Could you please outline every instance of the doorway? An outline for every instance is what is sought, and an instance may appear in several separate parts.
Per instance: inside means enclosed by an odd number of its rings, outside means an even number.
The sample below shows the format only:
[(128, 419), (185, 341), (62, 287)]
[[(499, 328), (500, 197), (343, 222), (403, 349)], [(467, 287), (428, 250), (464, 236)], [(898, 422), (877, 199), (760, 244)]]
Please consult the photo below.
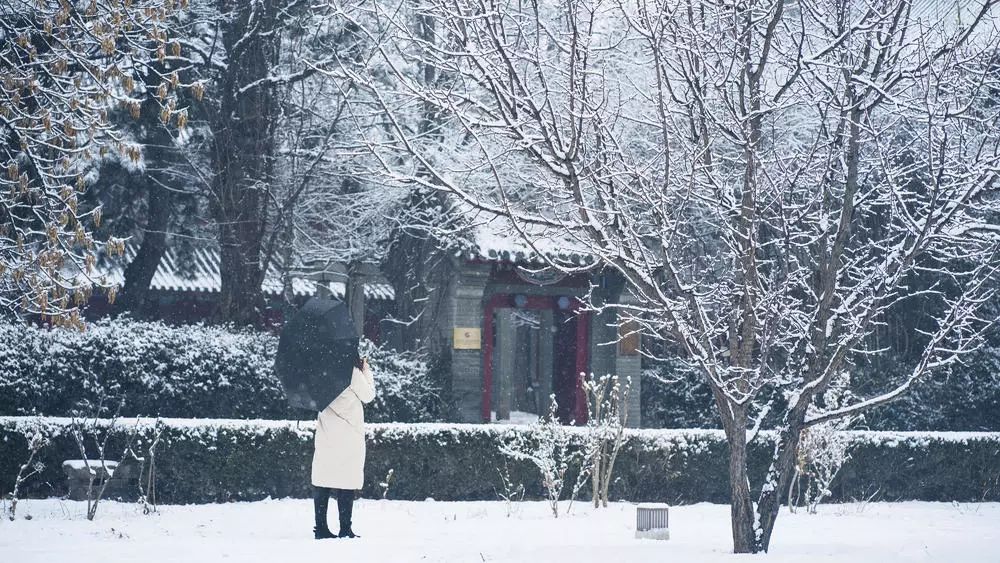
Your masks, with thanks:
[(588, 319), (576, 298), (543, 296), (505, 295), (492, 298), (484, 312), (484, 345), (483, 418), (487, 421), (508, 421), (518, 423), (529, 423), (547, 415), (554, 396), (556, 416), (564, 424), (580, 424), (586, 422), (586, 406), (579, 373), (587, 371), (588, 361)]

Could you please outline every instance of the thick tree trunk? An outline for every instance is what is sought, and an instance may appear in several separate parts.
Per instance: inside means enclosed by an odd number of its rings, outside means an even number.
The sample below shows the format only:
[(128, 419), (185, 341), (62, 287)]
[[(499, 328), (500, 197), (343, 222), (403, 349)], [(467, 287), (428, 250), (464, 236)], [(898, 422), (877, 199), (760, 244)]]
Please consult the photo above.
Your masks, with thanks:
[(446, 351), (445, 341), (440, 332), (440, 320), (444, 310), (444, 299), (455, 275), (447, 256), (438, 251), (438, 242), (419, 228), (409, 229), (404, 227), (395, 232), (393, 242), (385, 261), (383, 269), (394, 289), (396, 298), (396, 325), (393, 345), (408, 350), (422, 348), (434, 357)]
[[(219, 229), (220, 273), (221, 292), (216, 315), (218, 320), (243, 325), (258, 325), (263, 311), (263, 295), (261, 286), (264, 274), (262, 262), (262, 252), (265, 221), (263, 203), (265, 188), (251, 185), (253, 175), (258, 171), (244, 163), (231, 163), (231, 172), (239, 175), (233, 176), (223, 174), (216, 178), (216, 192), (221, 202), (216, 206), (215, 213)], [(256, 147), (245, 147), (246, 152), (254, 151)], [(242, 160), (233, 154), (232, 160)], [(227, 136), (234, 134), (230, 129)]]
[(260, 239), (231, 231), (238, 231), (223, 224), (221, 228), (220, 269), (221, 292), (217, 315), (219, 320), (244, 325), (258, 325), (263, 311), (263, 296), (261, 288), (263, 273), (259, 260), (260, 254)]
[(121, 293), (115, 304), (114, 313), (119, 314), (128, 312), (140, 317), (145, 314), (146, 299), (153, 276), (167, 250), (167, 238), (166, 233), (171, 215), (173, 198), (170, 191), (160, 186), (148, 185), (147, 220), (142, 241), (133, 259), (124, 270), (124, 280)]
[(750, 491), (747, 470), (746, 425), (737, 421), (733, 428), (726, 430), (730, 448), (729, 470), (731, 503), (731, 516), (734, 553), (757, 553), (759, 549), (756, 535), (754, 506)]
[(223, 34), (228, 63), (218, 82), (219, 109), (213, 120), (213, 209), (219, 226), (221, 294), (217, 314), (218, 320), (243, 324), (259, 324), (263, 305), (262, 283), (267, 257), (262, 256), (263, 240), (268, 226), (269, 192), (272, 179), (275, 111), (276, 105), (273, 85), (266, 79), (277, 61), (279, 35), (273, 32), (277, 22), (277, 0), (244, 5)]

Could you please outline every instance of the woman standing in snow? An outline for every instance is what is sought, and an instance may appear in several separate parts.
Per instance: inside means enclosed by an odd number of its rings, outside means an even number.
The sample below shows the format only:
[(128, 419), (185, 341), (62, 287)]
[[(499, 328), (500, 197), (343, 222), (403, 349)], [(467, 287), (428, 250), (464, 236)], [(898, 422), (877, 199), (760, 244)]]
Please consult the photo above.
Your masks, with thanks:
[[(355, 492), (363, 487), (364, 464), (366, 451), (363, 404), (371, 402), (376, 394), (373, 376), (366, 359), (358, 358), (355, 362), (351, 383), (331, 404), (318, 415), (315, 438), (311, 480), (314, 487), (315, 539), (359, 537), (352, 530), (352, 511)], [(338, 506), (340, 530), (335, 536), (328, 527), (327, 514), (330, 495), (335, 492)]]

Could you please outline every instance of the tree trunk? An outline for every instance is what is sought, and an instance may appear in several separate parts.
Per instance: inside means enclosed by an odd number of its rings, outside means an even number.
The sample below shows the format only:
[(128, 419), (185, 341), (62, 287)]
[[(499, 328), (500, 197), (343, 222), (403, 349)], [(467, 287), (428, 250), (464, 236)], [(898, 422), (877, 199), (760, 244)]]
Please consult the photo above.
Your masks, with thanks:
[[(384, 271), (394, 289), (396, 298), (396, 325), (393, 345), (401, 349), (411, 350), (421, 348), (434, 358), (448, 351), (445, 340), (440, 332), (440, 320), (445, 311), (445, 297), (456, 274), (449, 261), (447, 255), (438, 251), (438, 241), (420, 229), (403, 227), (394, 233), (392, 246), (384, 262)], [(411, 208), (421, 204), (415, 200)]]
[(294, 301), (294, 291), (291, 272), (294, 260), (295, 246), (295, 222), (294, 205), (293, 208), (289, 209), (282, 222), (282, 234), (280, 248), (280, 270), (282, 274), (282, 294), (284, 311), (287, 315), (292, 309)]
[(779, 433), (772, 460), (765, 479), (758, 505), (757, 511), (760, 528), (759, 549), (766, 552), (769, 548), (769, 544), (775, 523), (781, 507), (781, 492), (789, 490), (795, 467), (797, 450), (801, 434), (802, 424), (798, 421), (794, 421), (786, 429)]
[(258, 325), (263, 311), (263, 297), (261, 286), (263, 279), (263, 271), (259, 261), (261, 244), (260, 238), (243, 233), (232, 225), (222, 224), (220, 228), (220, 272), (221, 292), (217, 315), (219, 320), (244, 325)]
[(114, 310), (115, 314), (129, 312), (136, 316), (143, 315), (147, 297), (151, 281), (167, 249), (167, 239), (166, 232), (170, 220), (173, 200), (171, 192), (150, 182), (148, 186), (147, 221), (142, 241), (133, 259), (124, 270), (124, 280), (121, 294), (115, 304)]
[(217, 314), (219, 320), (244, 324), (259, 324), (263, 305), (262, 283), (268, 257), (262, 255), (264, 237), (267, 232), (270, 184), (272, 180), (275, 114), (276, 104), (273, 84), (266, 79), (277, 61), (280, 35), (274, 31), (278, 23), (278, 1), (266, 0), (244, 6), (233, 5), (238, 11), (223, 34), (228, 63), (218, 81), (219, 108), (212, 120), (213, 210), (219, 229), (221, 294)]
[(737, 420), (733, 427), (726, 430), (730, 448), (729, 471), (731, 502), (731, 518), (734, 549), (734, 553), (757, 553), (759, 549), (754, 522), (755, 518), (753, 502), (750, 493), (747, 464), (746, 426), (744, 421)]

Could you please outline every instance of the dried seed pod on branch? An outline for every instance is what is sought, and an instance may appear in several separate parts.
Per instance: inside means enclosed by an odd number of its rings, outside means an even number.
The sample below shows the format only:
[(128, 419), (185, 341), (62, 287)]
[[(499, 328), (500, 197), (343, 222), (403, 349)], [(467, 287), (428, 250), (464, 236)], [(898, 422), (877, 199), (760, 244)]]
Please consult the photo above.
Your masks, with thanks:
[[(75, 193), (94, 180), (100, 163), (107, 158), (127, 159), (130, 166), (141, 166), (141, 154), (107, 118), (109, 108), (131, 104), (130, 95), (140, 74), (148, 81), (157, 70), (148, 64), (165, 42), (175, 9), (173, 1), (157, 0), (67, 2), (63, 0), (11, 0), (0, 5), (0, 169), (7, 173), (0, 175), (0, 310), (20, 314), (38, 314), (56, 323), (80, 326), (78, 303), (67, 297), (97, 286), (108, 287), (107, 281), (93, 278), (86, 265), (95, 252), (121, 250), (117, 245), (106, 249), (103, 241), (95, 240), (90, 230), (99, 216), (98, 209), (80, 207)], [(159, 77), (167, 85), (170, 77)]]

